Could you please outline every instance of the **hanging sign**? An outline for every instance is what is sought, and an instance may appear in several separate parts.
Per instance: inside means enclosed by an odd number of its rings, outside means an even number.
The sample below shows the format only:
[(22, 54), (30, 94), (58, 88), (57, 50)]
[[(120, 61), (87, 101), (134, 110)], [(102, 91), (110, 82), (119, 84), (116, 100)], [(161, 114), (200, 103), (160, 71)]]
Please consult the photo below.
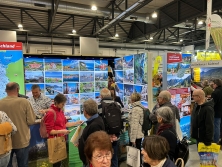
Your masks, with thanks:
[(167, 63), (171, 63), (182, 62), (182, 55), (179, 53), (167, 53)]
[(221, 67), (222, 65), (222, 61), (201, 61), (197, 62), (193, 62), (191, 65), (191, 68), (206, 67)]

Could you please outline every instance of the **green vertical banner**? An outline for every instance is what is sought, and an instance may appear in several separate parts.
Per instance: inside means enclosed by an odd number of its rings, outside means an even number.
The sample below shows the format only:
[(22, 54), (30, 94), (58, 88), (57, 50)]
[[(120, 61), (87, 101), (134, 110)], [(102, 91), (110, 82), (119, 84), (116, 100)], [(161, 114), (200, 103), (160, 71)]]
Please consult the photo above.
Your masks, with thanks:
[(23, 58), (22, 43), (18, 42), (0, 42), (0, 74), (1, 78), (0, 85), (2, 89), (0, 91), (0, 99), (5, 97), (6, 96), (5, 87), (7, 83), (12, 82), (17, 82), (20, 86), (20, 93), (23, 94), (25, 93), (24, 86), (24, 75)]

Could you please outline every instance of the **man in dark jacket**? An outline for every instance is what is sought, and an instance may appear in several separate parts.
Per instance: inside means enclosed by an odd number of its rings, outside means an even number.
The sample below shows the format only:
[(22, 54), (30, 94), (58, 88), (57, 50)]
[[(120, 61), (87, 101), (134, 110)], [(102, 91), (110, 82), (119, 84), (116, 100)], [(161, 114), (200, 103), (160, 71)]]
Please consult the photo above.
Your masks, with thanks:
[(213, 81), (213, 86), (214, 90), (211, 96), (213, 98), (214, 102), (214, 142), (217, 143), (219, 142), (220, 134), (220, 128), (222, 113), (222, 83), (220, 79), (216, 79), (214, 80)]
[(197, 145), (199, 142), (203, 142), (205, 145), (209, 146), (213, 142), (214, 124), (214, 112), (213, 106), (214, 108), (214, 104), (213, 100), (207, 101), (206, 102), (204, 90), (196, 89), (193, 93), (193, 98), (196, 103), (194, 106), (191, 117), (191, 137), (197, 140)]
[(85, 156), (84, 151), (85, 142), (89, 135), (94, 132), (96, 131), (105, 130), (105, 126), (104, 125), (103, 120), (98, 114), (98, 107), (97, 103), (93, 100), (91, 99), (87, 99), (83, 104), (83, 113), (87, 121), (86, 120), (87, 125), (84, 129), (82, 135), (79, 140), (78, 151), (79, 149), (79, 156), (83, 163), (83, 166), (87, 166), (87, 162), (88, 163)]

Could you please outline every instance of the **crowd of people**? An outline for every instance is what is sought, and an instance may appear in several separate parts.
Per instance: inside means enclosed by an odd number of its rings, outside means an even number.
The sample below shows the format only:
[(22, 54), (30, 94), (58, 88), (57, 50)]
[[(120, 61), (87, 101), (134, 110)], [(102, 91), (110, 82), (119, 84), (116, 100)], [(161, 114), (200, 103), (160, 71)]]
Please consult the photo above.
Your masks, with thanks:
[[(18, 167), (28, 167), (28, 160), (30, 137), (30, 131), (29, 126), (34, 124), (36, 119), (44, 117), (48, 138), (52, 138), (55, 136), (65, 136), (70, 133), (67, 127), (77, 126), (83, 123), (83, 121), (71, 122), (67, 122), (65, 115), (63, 110), (67, 100), (63, 94), (57, 94), (53, 101), (41, 93), (39, 85), (33, 85), (31, 89), (33, 96), (28, 98), (19, 94), (19, 85), (14, 82), (9, 82), (6, 86), (7, 97), (0, 100), (0, 123), (9, 122), (12, 127), (11, 133), (12, 137), (12, 149), (4, 154), (0, 156), (0, 167), (12, 167), (12, 157), (16, 153)], [(123, 109), (124, 105), (121, 101), (120, 97), (116, 96), (116, 84), (110, 83), (108, 88), (101, 89), (100, 94), (101, 101), (98, 103), (92, 99), (86, 100), (83, 104), (82, 110), (86, 120), (86, 125), (80, 138), (78, 144), (74, 145), (79, 149), (79, 155), (84, 167), (118, 167), (118, 141), (124, 126), (124, 114)], [(148, 136), (148, 132), (144, 132), (142, 128), (144, 117), (144, 108), (141, 103), (141, 95), (136, 92), (132, 93), (130, 97), (131, 108), (128, 115), (128, 132), (130, 141), (129, 145), (135, 147), (141, 151), (140, 162), (141, 166), (157, 166), (161, 167), (169, 166), (174, 167), (173, 163), (176, 159), (176, 149), (178, 140), (176, 130), (176, 121), (180, 122), (179, 109), (171, 103), (171, 95), (169, 91), (164, 90), (159, 93), (157, 99), (157, 103), (150, 114), (150, 121), (152, 121), (153, 126), (150, 132), (153, 135)], [(222, 81), (218, 79), (212, 80), (212, 87), (210, 87), (207, 81), (203, 81), (203, 89), (194, 89), (192, 96), (195, 103), (191, 116), (191, 136), (198, 141), (196, 143), (203, 142), (206, 146), (211, 145), (212, 142), (219, 143), (222, 112)], [(52, 167), (60, 167), (62, 162), (56, 162)], [(113, 120), (108, 117), (113, 115)]]

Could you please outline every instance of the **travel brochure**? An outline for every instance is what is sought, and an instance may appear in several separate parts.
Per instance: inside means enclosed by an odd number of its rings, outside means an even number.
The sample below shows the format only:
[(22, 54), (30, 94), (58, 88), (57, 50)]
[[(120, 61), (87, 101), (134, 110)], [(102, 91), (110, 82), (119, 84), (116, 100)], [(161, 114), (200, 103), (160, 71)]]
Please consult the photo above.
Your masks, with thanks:
[(147, 85), (147, 54), (145, 53), (140, 53), (142, 54), (137, 54), (133, 55), (125, 56), (121, 58), (117, 58), (114, 60), (115, 64), (115, 80), (118, 87), (117, 94), (121, 99), (123, 102), (126, 109), (128, 109), (128, 106), (130, 102), (130, 96), (133, 92), (137, 92), (141, 94), (142, 97), (141, 102), (143, 106), (148, 107)]
[(102, 88), (107, 87), (108, 82), (108, 60), (84, 60), (62, 59), (52, 59), (30, 58), (24, 58), (26, 96), (32, 96), (31, 87), (33, 84), (37, 84), (40, 86), (41, 92), (53, 100), (55, 96), (59, 93), (64, 94), (67, 98), (67, 102), (65, 108), (65, 115), (71, 117), (72, 121), (82, 120), (86, 120), (84, 116), (81, 112), (81, 106), (88, 98), (96, 99), (97, 102), (100, 102), (99, 93)]

